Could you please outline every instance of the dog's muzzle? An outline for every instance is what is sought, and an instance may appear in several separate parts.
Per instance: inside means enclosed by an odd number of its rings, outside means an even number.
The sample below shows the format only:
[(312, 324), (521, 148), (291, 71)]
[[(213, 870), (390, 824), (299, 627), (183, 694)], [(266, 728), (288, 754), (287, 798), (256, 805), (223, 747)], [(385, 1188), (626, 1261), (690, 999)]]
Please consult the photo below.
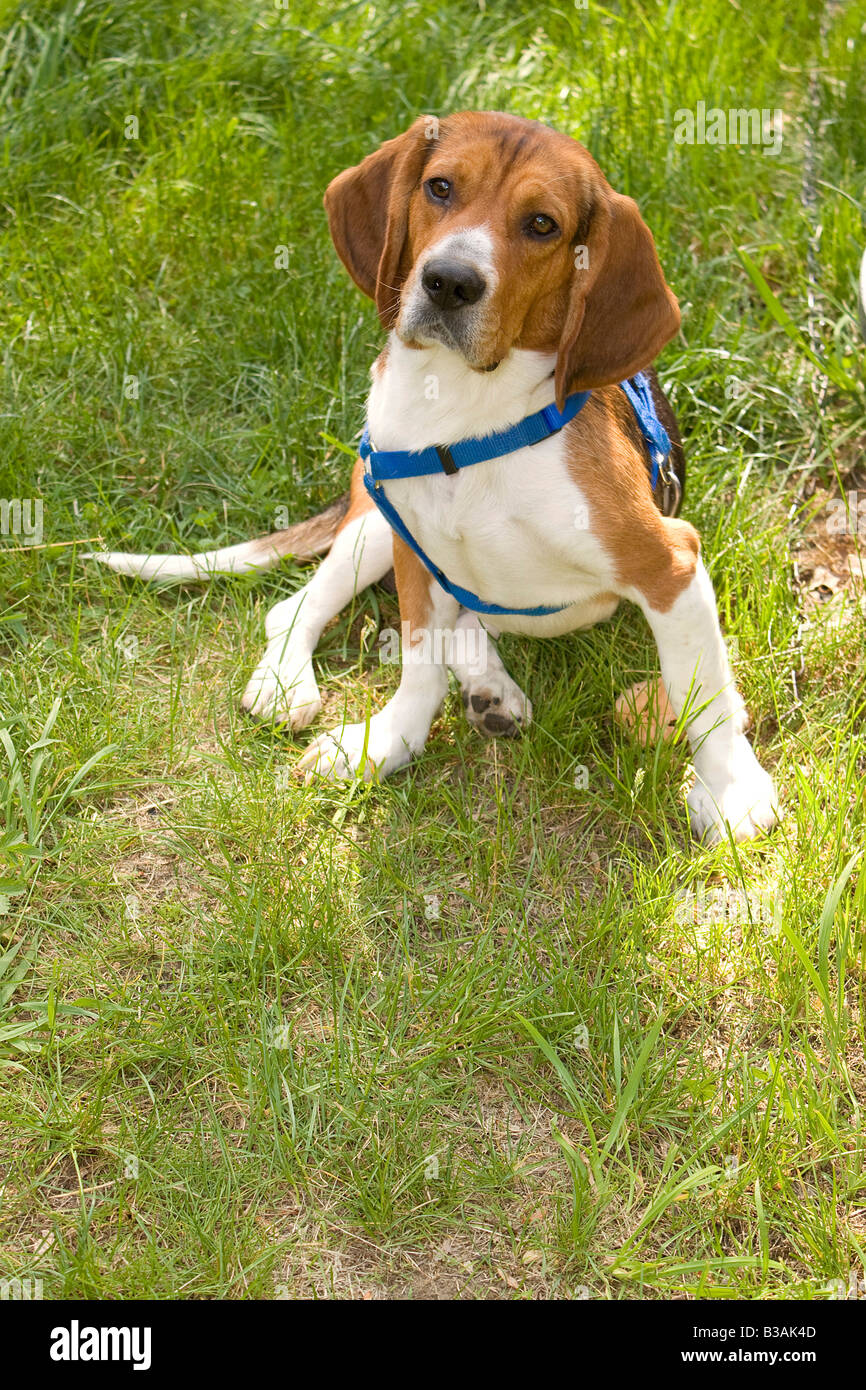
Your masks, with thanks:
[(499, 359), (491, 362), (489, 353), (484, 352), (485, 339), (489, 333), (488, 314), (484, 298), (490, 288), (484, 274), (469, 261), (453, 256), (434, 256), (421, 269), (400, 320), (398, 330), (403, 340), (425, 343), (436, 341), (457, 352), (476, 370), (490, 371), (499, 365)]

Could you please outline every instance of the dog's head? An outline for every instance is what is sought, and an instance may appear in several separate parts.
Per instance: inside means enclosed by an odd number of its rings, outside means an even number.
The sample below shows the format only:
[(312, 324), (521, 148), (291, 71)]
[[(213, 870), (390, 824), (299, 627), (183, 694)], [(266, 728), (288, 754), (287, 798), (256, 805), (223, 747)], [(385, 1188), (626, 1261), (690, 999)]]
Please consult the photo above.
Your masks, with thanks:
[(556, 353), (556, 398), (561, 405), (567, 392), (617, 383), (648, 365), (679, 328), (678, 301), (665, 283), (651, 235), (632, 199), (614, 193), (589, 153), (576, 141), (539, 123), (499, 113), (465, 112), (440, 120), (422, 116), (404, 133), (331, 181), (324, 199), (335, 249), (359, 288), (376, 302), (381, 322), (412, 347), (442, 342), (478, 370), (493, 370), (513, 347)]

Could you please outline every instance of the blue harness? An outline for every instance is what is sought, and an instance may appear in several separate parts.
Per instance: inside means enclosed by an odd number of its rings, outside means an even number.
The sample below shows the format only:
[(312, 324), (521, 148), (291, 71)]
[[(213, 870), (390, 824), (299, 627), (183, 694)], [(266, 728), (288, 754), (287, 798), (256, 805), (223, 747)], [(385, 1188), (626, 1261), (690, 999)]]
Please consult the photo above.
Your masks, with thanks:
[[(383, 485), (389, 481), (438, 474), (455, 475), (463, 468), (509, 454), (523, 447), (534, 445), (556, 433), (577, 416), (591, 394), (587, 391), (569, 395), (561, 412), (553, 403), (507, 429), (481, 438), (473, 438), (445, 446), (431, 446), (420, 451), (378, 451), (373, 448), (366, 427), (360, 443), (360, 455), (367, 465), (363, 481), (370, 496), (393, 529), (417, 556), (445, 591), (453, 596), (461, 606), (483, 614), (500, 615), (541, 616), (560, 612), (571, 605), (514, 609), (486, 602), (472, 592), (452, 582), (422, 549), (385, 493)], [(679, 481), (669, 465), (670, 440), (657, 415), (648, 377), (640, 373), (620, 385), (631, 405), (650, 456), (650, 479), (654, 494), (660, 475), (667, 491), (675, 489), (673, 511), (678, 501)]]

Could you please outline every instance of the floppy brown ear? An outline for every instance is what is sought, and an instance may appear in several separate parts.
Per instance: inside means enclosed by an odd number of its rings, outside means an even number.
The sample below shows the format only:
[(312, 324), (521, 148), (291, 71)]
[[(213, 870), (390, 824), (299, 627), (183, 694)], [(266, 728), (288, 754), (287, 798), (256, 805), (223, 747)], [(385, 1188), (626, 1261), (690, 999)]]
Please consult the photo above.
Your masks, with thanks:
[(586, 245), (586, 268), (573, 269), (570, 299), (558, 350), (555, 379), (556, 399), (560, 407), (569, 392), (618, 383), (650, 364), (659, 351), (679, 331), (680, 315), (677, 300), (666, 284), (650, 232), (632, 199), (600, 188), (592, 213)]
[(390, 328), (399, 303), (400, 263), (407, 236), (409, 198), (419, 179), (428, 154), (434, 144), (438, 123), (433, 117), (421, 116), (401, 135), (386, 142), (359, 164), (340, 173), (328, 186), (324, 198), (332, 238), (339, 257), (360, 289), (376, 303), (383, 327)]

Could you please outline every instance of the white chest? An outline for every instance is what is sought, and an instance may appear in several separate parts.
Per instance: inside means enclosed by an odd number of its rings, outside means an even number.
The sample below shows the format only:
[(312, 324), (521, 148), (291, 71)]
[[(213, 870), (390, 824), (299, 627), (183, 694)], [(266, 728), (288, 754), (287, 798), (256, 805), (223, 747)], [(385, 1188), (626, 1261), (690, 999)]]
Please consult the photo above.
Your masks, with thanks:
[[(592, 530), (589, 504), (568, 471), (563, 434), (556, 434), (536, 445), (460, 471), (456, 476), (438, 475), (387, 483), (386, 494), (421, 547), (451, 580), (487, 601), (509, 608), (568, 607), (566, 613), (537, 618), (497, 616), (494, 621), (501, 630), (553, 635), (601, 618), (596, 596), (614, 587), (613, 565)], [(550, 403), (552, 362), (535, 353), (515, 353), (491, 376), (472, 372), (447, 349), (410, 350), (391, 341), (386, 368), (375, 376), (367, 410), (373, 444), (380, 449), (419, 449), (501, 430)]]

